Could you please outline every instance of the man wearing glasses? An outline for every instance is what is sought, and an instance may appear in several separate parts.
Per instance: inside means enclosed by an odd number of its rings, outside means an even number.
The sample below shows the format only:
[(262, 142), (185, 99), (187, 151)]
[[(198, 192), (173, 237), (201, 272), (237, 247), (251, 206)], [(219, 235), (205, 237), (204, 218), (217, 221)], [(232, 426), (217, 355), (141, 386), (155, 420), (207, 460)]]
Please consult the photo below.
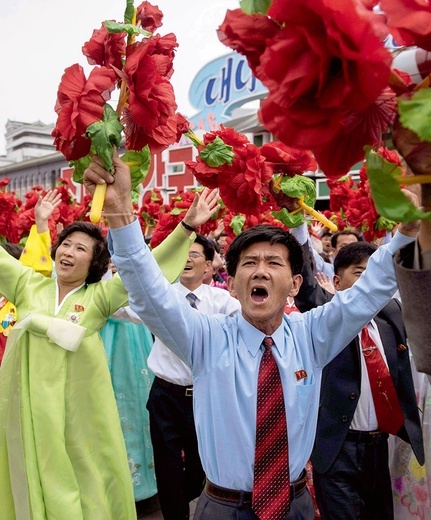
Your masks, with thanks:
[[(181, 520), (189, 518), (189, 502), (200, 495), (204, 485), (205, 476), (198, 453), (197, 440), (193, 415), (193, 382), (191, 370), (170, 350), (156, 337), (153, 348), (148, 359), (148, 366), (156, 376), (151, 389), (147, 406), (150, 416), (150, 429), (154, 453), (155, 469), (160, 505), (165, 520)], [(190, 246), (189, 257), (179, 282), (173, 286), (176, 290), (188, 300), (191, 306), (208, 315), (219, 314), (233, 315), (240, 310), (239, 301), (229, 295), (229, 291), (209, 286), (203, 282), (206, 272), (211, 270), (214, 257), (214, 246), (203, 235), (197, 235), (195, 242)]]

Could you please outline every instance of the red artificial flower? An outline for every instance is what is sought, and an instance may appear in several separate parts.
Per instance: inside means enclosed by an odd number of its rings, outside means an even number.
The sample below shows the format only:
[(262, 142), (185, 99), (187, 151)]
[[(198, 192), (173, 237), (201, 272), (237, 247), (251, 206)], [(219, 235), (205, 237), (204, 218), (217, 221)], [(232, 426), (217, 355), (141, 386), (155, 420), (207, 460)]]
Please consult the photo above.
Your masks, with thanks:
[(93, 31), (91, 39), (85, 43), (81, 50), (87, 58), (89, 65), (98, 65), (106, 67), (110, 67), (112, 64), (117, 70), (122, 70), (123, 64), (122, 58), (124, 58), (126, 46), (125, 38), (123, 33), (109, 33), (104, 23), (103, 22), (101, 28)]
[(315, 146), (313, 151), (319, 166), (328, 178), (337, 178), (346, 174), (354, 164), (363, 160), (365, 154), (364, 145), (380, 145), (382, 140), (382, 134), (389, 131), (389, 127), (395, 120), (397, 113), (397, 100), (394, 92), (388, 86), (373, 104), (362, 110), (345, 112), (342, 126), (337, 134), (323, 146)]
[(233, 128), (227, 127), (221, 124), (219, 130), (215, 130), (207, 133), (203, 135), (203, 140), (206, 145), (214, 141), (216, 137), (219, 137), (225, 144), (234, 148), (241, 147), (250, 143), (249, 139), (243, 134), (236, 132)]
[(190, 169), (198, 182), (203, 185), (211, 189), (216, 189), (219, 185), (219, 176), (224, 166), (214, 167), (210, 167), (198, 156), (195, 161), (185, 161), (186, 167)]
[(346, 176), (341, 179), (335, 180), (327, 179), (327, 184), (330, 190), (330, 204), (329, 202), (330, 211), (334, 213), (340, 212), (342, 209), (347, 207), (353, 188), (353, 178), (350, 176)]
[(235, 149), (235, 158), (232, 165), (224, 167), (219, 177), (219, 182), (220, 196), (227, 207), (236, 213), (240, 213), (258, 215), (262, 212), (264, 201), (263, 197), (269, 195), (269, 184), (272, 174), (264, 166), (265, 159), (261, 154), (258, 148), (253, 144), (249, 144), (241, 148)]
[(180, 221), (181, 217), (177, 215), (173, 215), (170, 213), (162, 213), (153, 231), (150, 243), (151, 247), (154, 248), (158, 246), (176, 227)]
[[(185, 162), (186, 166), (191, 170), (193, 174), (200, 184), (212, 189), (219, 187), (221, 181), (220, 180), (219, 175), (226, 171), (228, 165), (224, 164), (217, 167), (210, 167), (198, 156), (195, 161), (189, 161)], [(227, 127), (226, 128), (222, 123), (219, 130), (208, 132), (204, 134), (203, 139), (204, 144), (207, 145), (213, 142), (218, 136), (226, 145), (234, 147), (232, 148), (234, 153), (250, 143), (249, 139), (243, 134), (236, 132), (233, 128)], [(199, 152), (205, 146), (198, 147)]]
[(154, 6), (147, 1), (145, 1), (137, 7), (136, 18), (137, 22), (141, 22), (140, 23), (141, 28), (149, 32), (154, 33), (156, 29), (162, 26), (163, 13), (158, 8), (158, 6)]
[(58, 115), (56, 126), (51, 135), (55, 138), (54, 143), (58, 151), (62, 152), (67, 160), (77, 160), (87, 155), (90, 151), (91, 141), (84, 136), (88, 126), (102, 118), (104, 104), (110, 99), (110, 95), (115, 86), (115, 72), (105, 67), (93, 68), (87, 81), (82, 66), (75, 64), (65, 70), (59, 86), (55, 110)]
[(340, 211), (334, 212), (333, 212), (329, 210), (325, 210), (321, 213), (327, 218), (337, 225), (339, 231), (346, 229), (347, 225), (344, 215), (341, 215)]
[(356, 4), (356, 8), (360, 16), (368, 21), (372, 25), (374, 32), (379, 39), (379, 40), (384, 41), (389, 34), (389, 29), (387, 25), (387, 19), (385, 14), (381, 12), (375, 12), (374, 8), (378, 6), (380, 0), (355, 0)]
[(5, 187), (10, 183), (10, 179), (8, 177), (4, 177), (4, 178), (0, 180), (0, 189)]
[(277, 32), (279, 28), (278, 24), (266, 16), (259, 14), (247, 15), (240, 8), (232, 11), (228, 10), (225, 18), (222, 24), (218, 29), (217, 34), (220, 41), (227, 46), (246, 56), (250, 66), (253, 70), (260, 62), (260, 57), (266, 49), (266, 41), (274, 36)]
[(431, 4), (426, 0), (380, 0), (380, 6), (387, 16), (389, 28), (396, 41), (400, 44), (409, 45), (415, 45), (431, 52)]
[(281, 25), (273, 37), (264, 39), (265, 48), (253, 70), (255, 74), (270, 91), (261, 105), (260, 118), (265, 127), (284, 143), (300, 148), (311, 149), (331, 140), (342, 128), (343, 115), (346, 110), (361, 110), (373, 103), (387, 84), (390, 72), (391, 55), (375, 35), (372, 25), (357, 13), (354, 0), (273, 0), (267, 15)]
[(286, 175), (293, 176), (297, 174), (301, 174), (305, 171), (316, 171), (317, 167), (316, 161), (309, 151), (296, 149), (288, 146), (280, 142), (269, 142), (260, 147), (260, 152), (266, 158), (265, 165), (270, 170), (271, 174), (276, 173), (282, 173)]
[(179, 142), (183, 134), (184, 134), (190, 131), (190, 122), (180, 113), (176, 113), (176, 122), (177, 128), (176, 141), (174, 142)]
[(166, 37), (153, 37), (134, 45), (128, 53), (124, 69), (130, 92), (129, 107), (123, 110), (122, 121), (125, 126), (126, 142), (126, 148), (130, 150), (140, 150), (148, 144), (153, 154), (159, 152), (177, 140), (177, 118), (175, 112), (177, 107), (173, 88), (168, 79), (172, 71), (173, 50), (177, 45), (174, 35), (170, 35)]

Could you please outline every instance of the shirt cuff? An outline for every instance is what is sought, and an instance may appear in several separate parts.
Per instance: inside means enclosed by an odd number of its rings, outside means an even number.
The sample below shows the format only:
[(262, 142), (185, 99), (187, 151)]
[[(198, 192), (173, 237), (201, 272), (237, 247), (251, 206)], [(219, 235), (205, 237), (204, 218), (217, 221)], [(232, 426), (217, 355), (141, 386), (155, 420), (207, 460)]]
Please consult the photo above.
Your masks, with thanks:
[(141, 227), (137, 218), (136, 217), (132, 223), (122, 227), (110, 229), (108, 233), (108, 245), (111, 256), (114, 254), (118, 256), (126, 256), (133, 254), (146, 247), (144, 238)]
[(294, 228), (290, 228), (290, 233), (295, 237), (300, 244), (300, 245), (304, 245), (307, 241), (309, 237), (308, 227), (307, 226), (306, 221), (299, 226)]
[(396, 232), (392, 239), (388, 245), (388, 250), (393, 256), (397, 250), (402, 247), (413, 242), (415, 239), (414, 237), (410, 237), (403, 234), (398, 231), (396, 231)]

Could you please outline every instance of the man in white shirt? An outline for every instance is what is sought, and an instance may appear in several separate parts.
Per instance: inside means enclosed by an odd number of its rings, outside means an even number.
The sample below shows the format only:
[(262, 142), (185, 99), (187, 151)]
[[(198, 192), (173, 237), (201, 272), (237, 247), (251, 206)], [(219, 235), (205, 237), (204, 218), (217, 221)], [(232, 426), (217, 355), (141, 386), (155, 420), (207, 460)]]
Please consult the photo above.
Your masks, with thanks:
[[(150, 429), (154, 453), (155, 469), (160, 505), (165, 520), (181, 520), (189, 518), (189, 501), (200, 495), (204, 485), (205, 476), (199, 456), (193, 413), (193, 380), (190, 368), (162, 343), (157, 337), (148, 360), (148, 366), (156, 376), (151, 389), (147, 406), (150, 416)], [(207, 272), (212, 270), (212, 263), (214, 256), (214, 246), (203, 235), (198, 235), (195, 241), (190, 247), (188, 260), (178, 283), (173, 285), (177, 292), (182, 295), (201, 312), (208, 315), (221, 314), (232, 315), (240, 310), (239, 301), (231, 296), (227, 290), (211, 287), (203, 282)]]

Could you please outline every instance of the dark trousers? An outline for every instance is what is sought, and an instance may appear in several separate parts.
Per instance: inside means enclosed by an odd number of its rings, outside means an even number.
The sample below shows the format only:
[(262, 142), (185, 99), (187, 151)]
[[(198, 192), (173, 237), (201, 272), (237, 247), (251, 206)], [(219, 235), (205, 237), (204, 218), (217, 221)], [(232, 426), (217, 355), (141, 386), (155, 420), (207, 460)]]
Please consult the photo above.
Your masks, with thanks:
[[(197, 507), (194, 516), (194, 520), (258, 520), (257, 516), (252, 510), (250, 505), (233, 504), (223, 501), (221, 501), (209, 496), (203, 491), (198, 501)], [(294, 497), (290, 505), (290, 511), (284, 520), (314, 520), (315, 516), (314, 504), (308, 489), (304, 488), (302, 492)]]
[(150, 420), (150, 430), (154, 453), (155, 470), (159, 499), (162, 513), (165, 520), (184, 520), (189, 518), (189, 502), (200, 495), (204, 485), (205, 475), (199, 458), (193, 413), (192, 397), (185, 394), (185, 387), (166, 387), (157, 377), (153, 383), (147, 404)]
[(321, 474), (313, 469), (313, 477), (316, 500), (320, 511), (322, 520), (393, 520), (393, 504), (391, 483), (388, 464), (388, 444), (385, 438), (381, 443), (375, 444), (346, 440), (338, 456), (328, 472)]

